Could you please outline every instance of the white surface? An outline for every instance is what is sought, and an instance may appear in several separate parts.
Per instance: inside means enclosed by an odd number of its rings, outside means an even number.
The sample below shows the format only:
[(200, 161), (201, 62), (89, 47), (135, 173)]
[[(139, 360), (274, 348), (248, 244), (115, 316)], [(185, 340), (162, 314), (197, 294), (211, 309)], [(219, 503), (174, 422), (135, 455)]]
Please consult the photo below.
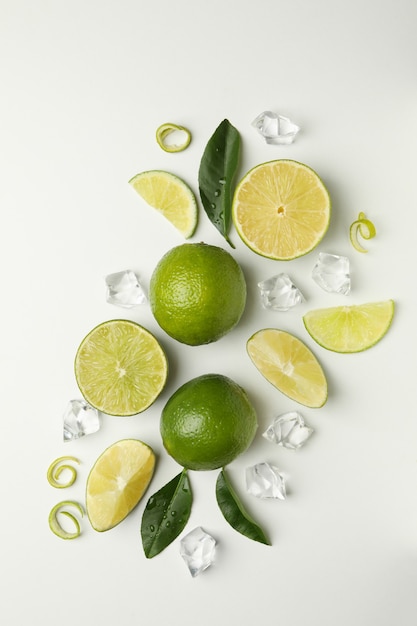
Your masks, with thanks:
[[(277, 623), (287, 626), (410, 626), (416, 624), (417, 542), (417, 431), (415, 411), (416, 211), (416, 5), (414, 0), (378, 1), (172, 1), (147, 2), (94, 0), (50, 1), (0, 0), (0, 42), (1, 74), (0, 200), (2, 215), (2, 404), (1, 623), (10, 626), (25, 624), (155, 624), (190, 625)], [(125, 314), (153, 330), (166, 348), (171, 364), (170, 380), (162, 396), (145, 414), (131, 419), (107, 418), (100, 433), (66, 445), (62, 441), (62, 415), (69, 399), (79, 396), (73, 374), (73, 356), (82, 337), (97, 323), (126, 313), (105, 302), (104, 275), (131, 267), (147, 282), (161, 254), (183, 241), (167, 222), (143, 204), (126, 182), (139, 170), (164, 168), (185, 178), (197, 192), (197, 173), (202, 150), (215, 127), (225, 116), (241, 131), (243, 150), (239, 175), (264, 160), (289, 157), (308, 163), (322, 176), (333, 198), (333, 219), (327, 236), (316, 252), (286, 265), (263, 259), (248, 251), (232, 230), (236, 258), (245, 270), (249, 292), (248, 308), (238, 328), (216, 344), (195, 348), (179, 345), (164, 335), (145, 306)], [(264, 547), (235, 533), (218, 512), (213, 492), (217, 472), (191, 474), (195, 505), (186, 531), (200, 525), (218, 539), (217, 564), (193, 580), (179, 555), (178, 540), (150, 562), (143, 556), (139, 530), (144, 501), (124, 523), (108, 533), (96, 534), (85, 519), (80, 540), (63, 542), (48, 531), (48, 510), (63, 497), (81, 501), (90, 464), (107, 445), (124, 436), (139, 437), (152, 445), (160, 458), (150, 494), (180, 470), (163, 452), (158, 427), (160, 411), (170, 394), (185, 380), (209, 370), (229, 375), (246, 387), (259, 413), (260, 429), (253, 448), (230, 466), (230, 474), (247, 507), (273, 540), (273, 547)], [(268, 325), (292, 331), (311, 345), (328, 375), (331, 396), (322, 410), (300, 410), (317, 432), (304, 449), (293, 452), (274, 447), (260, 436), (274, 415), (297, 407), (261, 378), (245, 354), (245, 342), (252, 332)], [(314, 345), (304, 331), (301, 316), (309, 308), (392, 298), (398, 303), (394, 325), (382, 342), (366, 353), (346, 356), (329, 353)], [(287, 502), (256, 502), (244, 492), (244, 468), (250, 463), (269, 459), (289, 474)], [(324, 293), (311, 281), (310, 272), (318, 250), (346, 254), (351, 258), (353, 289), (348, 298)], [(287, 271), (309, 299), (299, 308), (284, 315), (262, 310), (255, 283), (280, 271)], [(267, 146), (249, 124), (265, 108), (290, 116), (303, 129), (293, 146)], [(190, 147), (180, 155), (165, 154), (154, 141), (155, 128), (166, 120), (185, 125), (194, 133)], [(68, 491), (56, 491), (45, 481), (48, 464), (63, 453), (81, 458), (78, 482)], [(355, 253), (348, 240), (348, 227), (359, 211), (365, 211), (379, 231), (366, 256)], [(228, 247), (201, 210), (201, 221), (193, 240)]]

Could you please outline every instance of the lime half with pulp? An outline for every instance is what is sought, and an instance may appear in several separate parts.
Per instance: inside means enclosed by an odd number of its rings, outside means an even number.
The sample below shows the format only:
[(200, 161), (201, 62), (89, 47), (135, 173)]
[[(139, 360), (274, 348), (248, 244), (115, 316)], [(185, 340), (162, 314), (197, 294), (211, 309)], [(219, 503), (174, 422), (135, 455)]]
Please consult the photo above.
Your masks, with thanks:
[(116, 416), (130, 416), (142, 412), (152, 404), (161, 392), (166, 382), (168, 366), (165, 354), (157, 339), (145, 328), (131, 321), (118, 319), (105, 322), (91, 330), (81, 343), (78, 349), (75, 360), (75, 372), (77, 383), (84, 398), (91, 406), (104, 413)]

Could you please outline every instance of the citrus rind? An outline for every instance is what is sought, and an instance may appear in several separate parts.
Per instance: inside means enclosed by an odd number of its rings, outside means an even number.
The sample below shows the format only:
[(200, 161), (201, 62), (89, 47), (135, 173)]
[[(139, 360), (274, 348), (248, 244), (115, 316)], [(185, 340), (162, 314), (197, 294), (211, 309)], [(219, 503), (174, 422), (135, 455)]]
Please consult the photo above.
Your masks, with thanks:
[(360, 242), (358, 236), (359, 234), (363, 239), (367, 240), (371, 239), (376, 236), (376, 230), (374, 224), (368, 219), (366, 217), (364, 213), (360, 212), (357, 220), (352, 223), (349, 230), (349, 234), (350, 240), (354, 248), (359, 252), (363, 253), (367, 253), (368, 251)]
[[(69, 500), (58, 502), (51, 510), (48, 519), (49, 527), (54, 534), (60, 538), (66, 540), (72, 540), (78, 538), (81, 533), (81, 529), (80, 522), (74, 514), (65, 509), (70, 508), (75, 508), (80, 517), (83, 517), (84, 511), (82, 505), (75, 501)], [(59, 520), (59, 516), (63, 516), (70, 521), (74, 528), (73, 532), (64, 529)]]
[[(158, 144), (165, 152), (172, 153), (180, 152), (186, 149), (189, 145), (191, 141), (191, 133), (186, 127), (171, 123), (164, 123), (157, 128), (156, 135), (156, 140)], [(170, 143), (167, 139), (173, 134), (180, 135), (180, 143)]]

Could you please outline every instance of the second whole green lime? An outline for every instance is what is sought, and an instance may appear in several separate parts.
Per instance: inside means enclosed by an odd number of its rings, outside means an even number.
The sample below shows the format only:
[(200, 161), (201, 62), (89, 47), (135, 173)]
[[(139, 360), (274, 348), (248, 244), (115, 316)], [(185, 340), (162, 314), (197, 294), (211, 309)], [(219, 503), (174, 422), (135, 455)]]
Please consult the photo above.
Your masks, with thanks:
[(244, 389), (228, 377), (218, 374), (206, 374), (190, 380), (180, 387), (170, 398), (162, 411), (160, 427), (163, 444), (168, 453), (182, 466), (194, 470), (212, 470), (227, 465), (248, 448), (252, 442), (258, 425), (256, 412)]
[(156, 267), (151, 277), (149, 294), (151, 307), (156, 320), (163, 330), (172, 337), (182, 343), (195, 346), (210, 343), (216, 341), (226, 334), (239, 322), (246, 304), (246, 283), (241, 267), (230, 253), (219, 247), (201, 243), (179, 245), (166, 253)]

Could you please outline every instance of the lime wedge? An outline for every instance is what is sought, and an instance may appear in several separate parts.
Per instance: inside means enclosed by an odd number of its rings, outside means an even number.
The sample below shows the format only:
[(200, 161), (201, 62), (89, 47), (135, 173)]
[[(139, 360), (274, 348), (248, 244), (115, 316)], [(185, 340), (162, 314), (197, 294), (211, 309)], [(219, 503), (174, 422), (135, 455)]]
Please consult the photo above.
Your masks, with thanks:
[(312, 310), (304, 315), (303, 320), (307, 331), (318, 344), (329, 350), (340, 353), (353, 353), (363, 351), (375, 345), (387, 332), (392, 322), (394, 313), (394, 300), (384, 301), (359, 305), (343, 306)]
[(75, 374), (80, 391), (88, 403), (101, 412), (116, 416), (129, 416), (142, 412), (152, 404), (161, 392), (166, 382), (168, 366), (166, 357), (156, 338), (147, 330), (134, 322), (119, 319), (105, 322), (94, 328), (83, 340), (78, 349), (75, 360)]
[(258, 165), (248, 172), (239, 183), (235, 191), (232, 208), (232, 216), (237, 232), (248, 247), (260, 255), (277, 260), (290, 260), (308, 253), (320, 242), (328, 228), (331, 210), (331, 204), (328, 192), (318, 175), (309, 167), (299, 162), (288, 160), (275, 160)]
[(124, 520), (139, 502), (146, 490), (154, 472), (155, 456), (151, 448), (139, 440), (129, 439), (124, 439), (113, 444), (100, 455), (91, 470), (87, 480), (86, 493), (86, 504), (87, 512), (91, 525), (96, 531), (101, 532), (109, 530)]
[(288, 332), (276, 329), (263, 329), (255, 333), (247, 342), (247, 351), (252, 361), (259, 371), (267, 380), (288, 397), (308, 407), (315, 408), (323, 406), (327, 399), (327, 382), (321, 366), (312, 352), (303, 342)]
[(168, 172), (157, 170), (141, 172), (132, 178), (129, 183), (143, 199), (146, 203), (158, 211), (187, 239), (191, 237), (195, 231), (198, 220), (198, 214), (197, 203), (194, 194), (188, 185), (180, 178)]

